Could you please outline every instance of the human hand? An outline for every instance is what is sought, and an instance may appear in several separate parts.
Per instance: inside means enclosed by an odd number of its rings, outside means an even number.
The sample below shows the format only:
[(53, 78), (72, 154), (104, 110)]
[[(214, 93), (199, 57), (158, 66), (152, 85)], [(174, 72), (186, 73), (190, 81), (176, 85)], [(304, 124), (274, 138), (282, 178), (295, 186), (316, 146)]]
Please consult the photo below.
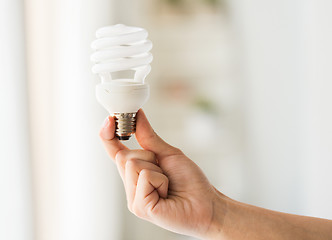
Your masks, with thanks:
[(179, 233), (206, 239), (213, 239), (220, 233), (226, 206), (223, 200), (224, 196), (211, 185), (206, 177), (198, 166), (178, 149), (166, 143), (154, 132), (142, 110), (137, 113), (136, 138), (143, 150), (130, 150), (115, 137), (115, 123), (112, 117), (107, 118), (103, 127), (100, 132), (100, 136), (109, 155), (115, 162), (121, 177), (123, 181), (127, 197), (128, 209), (137, 216), (166, 229)]

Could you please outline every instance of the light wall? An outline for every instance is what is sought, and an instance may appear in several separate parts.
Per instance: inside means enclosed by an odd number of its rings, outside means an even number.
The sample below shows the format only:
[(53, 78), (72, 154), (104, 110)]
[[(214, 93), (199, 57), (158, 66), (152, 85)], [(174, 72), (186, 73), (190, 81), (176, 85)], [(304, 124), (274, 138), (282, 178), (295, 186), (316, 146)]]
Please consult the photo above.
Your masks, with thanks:
[(243, 71), (242, 75), (244, 90), (243, 105), (246, 142), (245, 166), (246, 192), (244, 200), (261, 206), (278, 210), (321, 217), (332, 218), (332, 213), (329, 204), (332, 200), (332, 194), (328, 189), (332, 189), (332, 179), (330, 174), (332, 154), (331, 121), (332, 114), (331, 101), (331, 70), (329, 58), (332, 52), (331, 43), (331, 17), (329, 13), (332, 8), (331, 2), (322, 0), (290, 1), (264, 1), (256, 0), (251, 2), (241, 1), (232, 1), (233, 23), (240, 41), (239, 45), (243, 51), (242, 60)]
[(90, 43), (94, 38), (95, 30), (102, 26), (111, 24), (112, 16), (112, 5), (111, 1), (102, 0), (98, 1), (78, 1), (72, 0), (56, 1), (26, 0), (26, 23), (28, 71), (30, 113), (31, 145), (32, 153), (36, 235), (36, 240), (77, 239), (120, 239), (122, 218), (118, 210), (121, 204), (119, 196), (119, 184), (114, 165), (102, 148), (98, 135), (99, 128), (108, 113), (95, 101), (95, 86), (97, 82), (97, 76), (92, 76), (90, 57), (91, 52)]
[(28, 114), (26, 73), (24, 24), (23, 11), (24, 13), (23, 2), (18, 0), (11, 1), (0, 1), (0, 59), (1, 77), (0, 98), (0, 107), (1, 111), (0, 116), (0, 239), (19, 240), (32, 240), (34, 236), (33, 231), (32, 188), (31, 183), (31, 171), (29, 143)]

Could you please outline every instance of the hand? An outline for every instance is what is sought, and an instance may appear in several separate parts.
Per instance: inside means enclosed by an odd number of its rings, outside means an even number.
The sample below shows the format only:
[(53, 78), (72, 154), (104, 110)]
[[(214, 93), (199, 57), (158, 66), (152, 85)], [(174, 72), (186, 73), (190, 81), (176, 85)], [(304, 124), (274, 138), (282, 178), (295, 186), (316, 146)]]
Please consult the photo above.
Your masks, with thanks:
[(169, 230), (179, 233), (207, 239), (212, 238), (221, 231), (221, 226), (225, 205), (222, 200), (224, 196), (211, 185), (199, 167), (178, 149), (173, 147), (165, 142), (154, 132), (142, 110), (140, 110), (137, 115), (136, 138), (143, 150), (130, 150), (114, 137), (115, 127), (114, 119), (109, 116), (100, 132), (100, 136), (109, 155), (115, 162), (121, 177), (123, 181), (127, 197), (128, 209), (137, 216)]
[(100, 132), (100, 136), (110, 157), (115, 161), (124, 184), (126, 192), (129, 210), (139, 217), (172, 231), (204, 239), (245, 239), (250, 240), (265, 239), (286, 240), (284, 239), (300, 240), (304, 239), (321, 240), (332, 239), (332, 220), (307, 217), (277, 212), (241, 203), (228, 198), (216, 190), (209, 182), (198, 166), (178, 149), (171, 146), (165, 142), (154, 132), (142, 110), (137, 115), (136, 137), (143, 150), (130, 150), (114, 137), (115, 127), (114, 119), (109, 117)]

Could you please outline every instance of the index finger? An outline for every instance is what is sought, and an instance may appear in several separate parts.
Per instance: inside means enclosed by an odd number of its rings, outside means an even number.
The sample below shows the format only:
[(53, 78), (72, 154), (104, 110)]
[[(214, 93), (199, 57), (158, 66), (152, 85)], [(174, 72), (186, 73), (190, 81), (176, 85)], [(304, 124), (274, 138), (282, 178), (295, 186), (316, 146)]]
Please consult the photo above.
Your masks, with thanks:
[(113, 117), (109, 116), (108, 116), (104, 123), (104, 125), (101, 130), (100, 129), (99, 135), (108, 154), (113, 160), (114, 161), (117, 153), (122, 150), (129, 149), (124, 145), (116, 138), (115, 133), (115, 122)]

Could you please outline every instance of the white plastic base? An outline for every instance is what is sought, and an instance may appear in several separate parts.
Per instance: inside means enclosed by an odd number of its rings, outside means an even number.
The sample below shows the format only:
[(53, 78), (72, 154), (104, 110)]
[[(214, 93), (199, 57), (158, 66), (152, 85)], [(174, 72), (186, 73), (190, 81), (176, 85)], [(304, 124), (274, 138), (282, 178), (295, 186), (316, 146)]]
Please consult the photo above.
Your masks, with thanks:
[(107, 82), (101, 83), (96, 86), (96, 95), (97, 99), (104, 108), (112, 115), (115, 113), (133, 113), (138, 111), (147, 101), (149, 97), (150, 93), (150, 89), (148, 83), (138, 83), (131, 79), (119, 79)]

